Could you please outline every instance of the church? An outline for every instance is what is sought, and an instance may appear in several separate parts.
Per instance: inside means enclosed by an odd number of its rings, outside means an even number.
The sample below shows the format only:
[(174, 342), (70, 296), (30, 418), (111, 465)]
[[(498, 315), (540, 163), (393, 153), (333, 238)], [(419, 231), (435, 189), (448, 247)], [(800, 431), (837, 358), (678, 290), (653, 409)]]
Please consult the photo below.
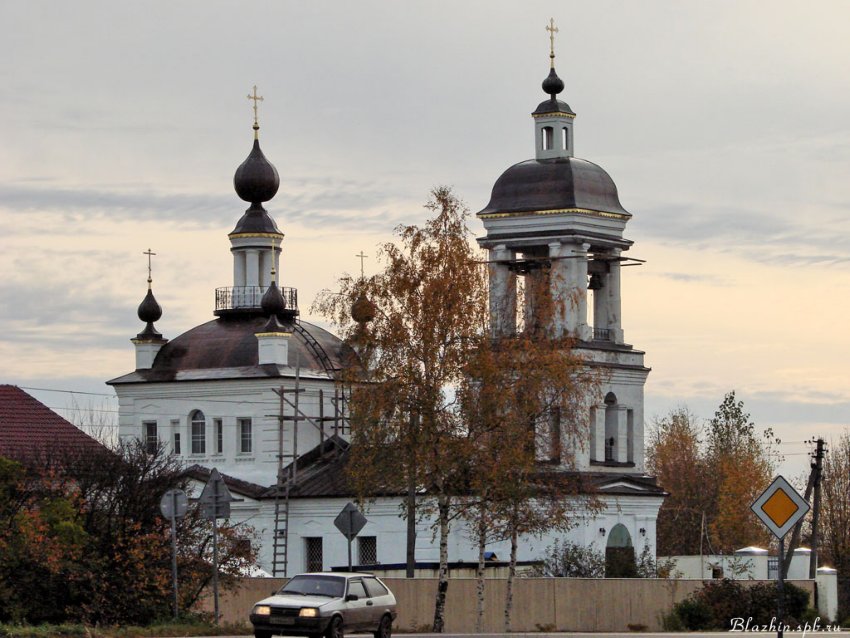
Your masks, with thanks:
[[(229, 234), (233, 272), (232, 285), (215, 288), (213, 319), (169, 340), (154, 327), (163, 314), (155, 298), (149, 271), (148, 291), (137, 312), (145, 327), (133, 339), (136, 370), (108, 381), (119, 399), (119, 437), (141, 440), (153, 448), (159, 444), (181, 461), (200, 485), (214, 467), (221, 472), (233, 496), (230, 523), (248, 523), (260, 534), (259, 568), (281, 577), (347, 565), (348, 544), (332, 522), (353, 496), (344, 477), (350, 431), (345, 396), (335, 378), (352, 356), (346, 344), (328, 331), (300, 319), (298, 289), (283, 284), (279, 266), (284, 234), (265, 206), (275, 197), (281, 180), (260, 146), (254, 87), (254, 146), (233, 177), (236, 194), (249, 205)], [(633, 243), (623, 235), (631, 214), (622, 207), (614, 181), (600, 166), (575, 156), (575, 113), (559, 97), (565, 86), (555, 71), (553, 48), (549, 73), (542, 85), (546, 98), (532, 111), (534, 158), (512, 165), (496, 179), (490, 200), (477, 214), (485, 230), (478, 243), (488, 251), (491, 327), (495, 335), (509, 335), (517, 329), (517, 313), (532, 317), (535, 309), (517, 293), (520, 286), (550, 286), (553, 298), (571, 301), (549, 319), (554, 334), (574, 337), (579, 355), (602, 373), (602, 391), (589, 407), (589, 437), (575, 449), (576, 469), (585, 474), (604, 507), (558, 538), (596, 549), (629, 547), (655, 556), (655, 523), (665, 493), (645, 471), (643, 395), (649, 369), (644, 364), (644, 353), (626, 342), (621, 307), (622, 266), (639, 262), (624, 256)], [(353, 563), (365, 566), (404, 564), (406, 523), (400, 516), (402, 495), (380, 497), (364, 512), (368, 520), (355, 541)], [(477, 550), (460, 523), (450, 533), (449, 562), (477, 562)], [(439, 549), (432, 539), (431, 522), (423, 519), (417, 526), (416, 562), (436, 563)], [(540, 560), (556, 536), (521, 538), (518, 560)], [(487, 548), (500, 558), (509, 555), (507, 543), (494, 543)]]

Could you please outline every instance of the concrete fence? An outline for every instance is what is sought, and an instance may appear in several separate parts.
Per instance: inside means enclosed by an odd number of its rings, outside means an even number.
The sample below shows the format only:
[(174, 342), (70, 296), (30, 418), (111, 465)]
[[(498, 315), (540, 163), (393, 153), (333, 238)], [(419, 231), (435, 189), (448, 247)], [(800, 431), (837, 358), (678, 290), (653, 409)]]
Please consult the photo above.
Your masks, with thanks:
[[(703, 580), (664, 579), (589, 579), (525, 578), (515, 580), (512, 622), (512, 630), (518, 632), (551, 631), (591, 632), (623, 632), (641, 625), (652, 631), (661, 630), (661, 619), (675, 604), (703, 586)], [(383, 580), (395, 594), (398, 605), (398, 617), (394, 627), (402, 631), (429, 630), (432, 622), (437, 579), (428, 578), (406, 579), (387, 578)], [(253, 604), (281, 586), (286, 579), (245, 578), (236, 589), (223, 594), (219, 600), (224, 622), (247, 622)], [(446, 632), (455, 633), (475, 632), (477, 596), (475, 579), (450, 579), (447, 592), (446, 619)], [(497, 633), (503, 630), (506, 581), (501, 579), (487, 579), (485, 594), (485, 633)], [(808, 592), (813, 601), (814, 581), (792, 581)], [(211, 611), (213, 602), (207, 598), (204, 608)]]

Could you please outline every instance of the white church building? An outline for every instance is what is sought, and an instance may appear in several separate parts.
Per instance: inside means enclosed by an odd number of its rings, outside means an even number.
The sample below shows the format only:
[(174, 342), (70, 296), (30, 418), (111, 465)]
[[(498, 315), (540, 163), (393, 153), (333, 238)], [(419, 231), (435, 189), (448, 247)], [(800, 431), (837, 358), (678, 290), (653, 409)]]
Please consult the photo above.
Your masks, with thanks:
[[(278, 576), (347, 565), (347, 541), (332, 524), (335, 517), (354, 496), (345, 478), (349, 432), (345, 401), (334, 378), (352, 352), (332, 333), (300, 319), (297, 290), (276, 284), (284, 235), (263, 205), (274, 197), (280, 184), (277, 171), (261, 152), (255, 118), (253, 148), (234, 176), (236, 194), (250, 205), (229, 235), (233, 264), (233, 285), (215, 288), (214, 319), (168, 340), (153, 327), (163, 314), (150, 287), (137, 313), (146, 326), (132, 341), (136, 349), (135, 370), (109, 381), (119, 399), (119, 434), (122, 439), (138, 438), (150, 445), (162, 444), (201, 482), (213, 467), (220, 471), (236, 500), (231, 504), (231, 523), (247, 522), (260, 533), (259, 567)], [(654, 557), (656, 520), (665, 493), (644, 468), (644, 386), (648, 373), (643, 353), (627, 343), (621, 313), (621, 271), (632, 243), (623, 236), (630, 214), (621, 206), (614, 181), (600, 166), (574, 156), (574, 111), (556, 96), (565, 88), (552, 67), (542, 86), (547, 97), (533, 112), (535, 157), (510, 167), (495, 181), (490, 201), (478, 214), (486, 232), (478, 241), (489, 253), (492, 330), (505, 336), (515, 330), (518, 311), (533, 318), (534, 307), (517, 308), (517, 284), (550, 286), (555, 297), (574, 301), (551, 319), (553, 332), (575, 337), (579, 353), (602, 373), (602, 392), (589, 408), (590, 436), (576, 450), (577, 471), (585, 473), (605, 508), (558, 537), (603, 551), (608, 547), (633, 547), (638, 556), (647, 547)], [(400, 517), (402, 495), (378, 498), (364, 513), (369, 520), (355, 541), (354, 562), (360, 565), (403, 565), (406, 555), (406, 522)], [(449, 560), (454, 563), (477, 561), (477, 548), (459, 523), (451, 533)], [(438, 551), (429, 520), (417, 526), (416, 561), (422, 565), (438, 561)], [(519, 561), (539, 560), (556, 536), (521, 538)], [(494, 543), (487, 549), (502, 559), (509, 555), (508, 543)]]

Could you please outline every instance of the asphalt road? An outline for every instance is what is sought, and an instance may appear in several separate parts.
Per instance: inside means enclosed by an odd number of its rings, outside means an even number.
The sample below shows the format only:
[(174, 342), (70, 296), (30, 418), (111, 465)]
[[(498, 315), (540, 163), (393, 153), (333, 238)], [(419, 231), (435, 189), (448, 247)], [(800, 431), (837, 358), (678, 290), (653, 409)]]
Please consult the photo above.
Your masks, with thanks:
[[(749, 637), (762, 636), (766, 638), (776, 636), (776, 632), (718, 632), (649, 633), (645, 632), (605, 633), (545, 633), (541, 632), (521, 633), (455, 634), (451, 633), (433, 634), (415, 634), (395, 633), (396, 638), (559, 638), (602, 638), (606, 637), (625, 638), (662, 638), (687, 636), (689, 638), (716, 638), (727, 635), (731, 638), (736, 636)], [(850, 636), (850, 628), (845, 631), (822, 631), (805, 633), (801, 632), (785, 632), (785, 638), (805, 638), (811, 636), (816, 636), (824, 638), (828, 636)], [(225, 637), (216, 638), (245, 638), (240, 636)], [(370, 636), (372, 634), (353, 634), (351, 635)]]

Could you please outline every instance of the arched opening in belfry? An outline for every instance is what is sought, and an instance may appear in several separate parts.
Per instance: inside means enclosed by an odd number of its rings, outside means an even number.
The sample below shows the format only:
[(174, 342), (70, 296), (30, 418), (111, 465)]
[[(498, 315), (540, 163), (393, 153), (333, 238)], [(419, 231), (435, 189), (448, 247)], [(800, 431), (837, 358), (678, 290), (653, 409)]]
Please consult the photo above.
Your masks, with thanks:
[(549, 150), (553, 149), (554, 145), (554, 132), (553, 127), (548, 126), (542, 128), (542, 150)]
[(618, 523), (611, 530), (607, 538), (605, 554), (605, 578), (630, 578), (637, 577), (637, 570), (634, 549), (630, 533), (624, 525)]
[(604, 399), (605, 407), (605, 462), (613, 462), (617, 460), (618, 444), (617, 397), (613, 392), (609, 392)]

